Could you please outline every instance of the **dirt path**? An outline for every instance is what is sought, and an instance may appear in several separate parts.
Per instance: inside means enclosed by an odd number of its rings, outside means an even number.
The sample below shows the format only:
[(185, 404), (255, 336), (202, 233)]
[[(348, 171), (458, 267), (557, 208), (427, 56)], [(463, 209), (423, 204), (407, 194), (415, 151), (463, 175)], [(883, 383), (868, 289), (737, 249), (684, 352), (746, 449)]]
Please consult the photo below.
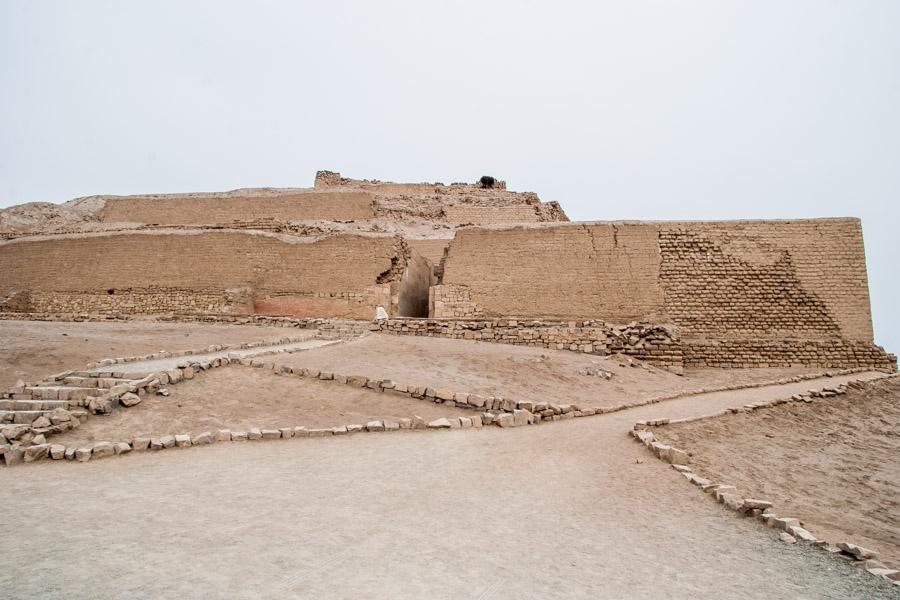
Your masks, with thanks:
[(104, 323), (0, 320), (0, 389), (5, 390), (18, 380), (35, 381), (54, 373), (70, 369), (83, 369), (87, 363), (105, 358), (151, 354), (160, 350), (175, 351), (201, 349), (213, 344), (228, 344), (282, 339), (287, 336), (302, 337), (305, 331), (275, 327), (220, 325), (189, 323), (119, 322)]
[(694, 453), (692, 466), (704, 477), (738, 486), (742, 495), (774, 501), (778, 514), (800, 518), (816, 535), (833, 542), (850, 541), (878, 551), (882, 561), (893, 568), (900, 567), (900, 443), (900, 379), (892, 378), (878, 382), (861, 391), (852, 389), (846, 394), (809, 404), (793, 403), (745, 414), (734, 414), (715, 419), (664, 427), (656, 431), (661, 440)]
[(637, 418), (699, 414), (737, 404), (787, 395), (814, 385), (808, 383), (694, 397), (601, 416), (533, 427), (388, 434), (236, 444), (137, 455), (76, 465), (44, 462), (4, 473), (0, 502), (11, 508), (0, 523), (2, 539), (32, 541), (0, 558), (0, 586), (10, 597), (218, 597), (541, 598), (890, 598), (897, 597), (893, 586), (812, 549), (778, 543), (771, 530), (754, 521), (735, 519), (624, 434)]

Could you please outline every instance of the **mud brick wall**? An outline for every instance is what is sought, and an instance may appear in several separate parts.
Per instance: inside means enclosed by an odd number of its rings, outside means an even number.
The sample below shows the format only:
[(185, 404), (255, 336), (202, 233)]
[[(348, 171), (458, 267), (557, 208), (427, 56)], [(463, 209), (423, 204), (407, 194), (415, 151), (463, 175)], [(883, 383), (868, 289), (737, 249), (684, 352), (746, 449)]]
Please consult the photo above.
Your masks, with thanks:
[(449, 245), (440, 289), (435, 292), (434, 317), (460, 317), (469, 315), (562, 318), (599, 318), (615, 322), (634, 320), (673, 323), (687, 336), (740, 337), (834, 337), (872, 341), (872, 332), (864, 251), (860, 223), (856, 218), (789, 221), (680, 222), (664, 223), (592, 223), (495, 230), (476, 228), (461, 230)]
[(528, 205), (504, 207), (489, 207), (460, 204), (445, 207), (444, 212), (446, 221), (454, 225), (467, 224), (478, 224), (482, 225), (516, 223), (537, 222), (544, 221), (538, 205)]
[(671, 321), (680, 327), (685, 335), (724, 337), (746, 336), (759, 337), (842, 337), (853, 340), (871, 341), (873, 337), (861, 224), (858, 219), (819, 219), (815, 220), (660, 223), (659, 246), (661, 256), (660, 281), (664, 291), (666, 312)]
[(400, 238), (345, 235), (333, 236), (306, 243), (260, 233), (217, 232), (179, 233), (139, 233), (22, 239), (0, 243), (0, 296), (15, 297), (16, 290), (26, 290), (43, 312), (60, 312), (138, 310), (150, 312), (209, 310), (209, 306), (232, 307), (237, 311), (253, 311), (308, 317), (372, 318), (378, 303), (390, 309), (392, 279), (402, 273), (406, 258)]
[[(627, 322), (633, 320), (656, 322), (663, 309), (663, 295), (659, 280), (660, 256), (658, 248), (658, 228), (652, 225), (587, 223), (532, 228), (492, 229), (475, 228), (460, 230), (450, 244), (444, 265), (442, 294), (456, 298), (468, 296), (472, 314), (480, 314), (486, 317), (597, 318), (612, 322)], [(462, 316), (463, 307), (457, 299), (448, 303), (447, 313), (441, 310), (435, 297), (435, 317)]]
[(260, 195), (207, 194), (197, 195), (108, 197), (100, 214), (101, 222), (130, 222), (165, 225), (187, 225), (222, 224), (270, 219), (280, 221), (324, 220), (343, 221), (371, 219), (375, 216), (373, 195), (365, 192), (337, 191), (333, 192), (301, 192)]
[(683, 365), (681, 345), (674, 333), (667, 328), (649, 324), (612, 325), (601, 321), (576, 321), (570, 322), (526, 321), (503, 319), (464, 320), (444, 319), (392, 319), (376, 323), (375, 328), (386, 333), (396, 334), (476, 340), (516, 345), (525, 345), (603, 355), (622, 353), (680, 373)]
[(736, 340), (683, 340), (684, 365), (688, 367), (741, 368), (790, 367), (798, 366), (836, 368), (870, 368), (895, 371), (897, 367), (897, 358), (880, 347), (869, 342), (840, 339), (821, 340), (773, 339), (740, 339)]

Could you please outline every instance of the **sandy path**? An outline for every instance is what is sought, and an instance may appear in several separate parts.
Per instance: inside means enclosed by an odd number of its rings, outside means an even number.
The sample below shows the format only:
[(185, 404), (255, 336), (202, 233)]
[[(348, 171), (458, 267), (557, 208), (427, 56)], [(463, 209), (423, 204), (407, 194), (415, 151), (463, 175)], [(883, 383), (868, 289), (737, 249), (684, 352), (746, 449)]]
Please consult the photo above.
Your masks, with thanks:
[(0, 501), (13, 509), (0, 524), (0, 535), (7, 540), (31, 540), (26, 549), (4, 553), (0, 561), (0, 586), (11, 597), (73, 598), (166, 597), (493, 598), (809, 598), (896, 598), (893, 586), (812, 549), (778, 543), (771, 530), (754, 521), (740, 519), (711, 501), (624, 434), (635, 419), (703, 413), (744, 402), (779, 397), (810, 387), (810, 383), (694, 397), (596, 417), (526, 428), (380, 434), (208, 447), (129, 456), (76, 465), (45, 462), (19, 468), (0, 485)]
[(893, 568), (900, 567), (900, 452), (900, 380), (894, 378), (869, 385), (864, 391), (850, 390), (847, 394), (809, 404), (793, 403), (745, 414), (727, 415), (717, 419), (670, 426), (658, 430), (657, 434), (662, 440), (694, 453), (693, 466), (704, 477), (736, 485), (742, 495), (774, 501), (778, 514), (800, 518), (814, 534), (832, 542), (849, 541), (879, 551), (881, 560)]
[[(387, 378), (410, 384), (426, 384), (447, 387), (455, 390), (527, 400), (582, 404), (586, 406), (609, 406), (635, 402), (680, 391), (755, 381), (769, 381), (790, 375), (810, 372), (810, 369), (777, 369), (713, 370), (693, 371), (683, 378), (656, 368), (637, 368), (625, 365), (614, 357), (603, 357), (542, 348), (436, 338), (374, 334), (334, 346), (291, 356), (279, 357), (278, 362), (298, 367), (308, 367), (345, 374), (359, 374), (374, 378)], [(581, 373), (584, 369), (600, 367), (614, 374), (611, 380)]]
[(312, 332), (276, 327), (217, 325), (193, 323), (115, 322), (107, 323), (0, 320), (0, 389), (6, 389), (18, 380), (35, 381), (54, 373), (70, 369), (83, 369), (87, 363), (105, 358), (151, 354), (160, 350), (177, 351), (200, 349), (215, 344), (228, 344), (281, 339), (286, 336), (299, 337)]

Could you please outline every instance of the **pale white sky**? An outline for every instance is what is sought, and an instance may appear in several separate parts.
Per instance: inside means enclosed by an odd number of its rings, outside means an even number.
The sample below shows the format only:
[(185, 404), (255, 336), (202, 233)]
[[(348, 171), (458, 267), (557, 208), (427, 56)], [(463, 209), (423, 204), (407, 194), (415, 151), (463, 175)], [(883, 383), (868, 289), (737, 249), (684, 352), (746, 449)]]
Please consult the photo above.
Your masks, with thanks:
[(553, 2), (455, 2), (97, 1), (1, 0), (0, 5), (0, 207), (34, 201), (61, 202), (80, 195), (222, 190), (252, 186), (311, 186), (315, 169), (338, 170), (349, 176), (402, 181), (472, 181), (484, 173), (506, 179), (512, 189), (537, 191), (544, 200), (560, 200), (571, 219), (702, 219), (858, 216), (863, 219), (877, 341), (892, 351), (900, 350), (900, 323), (893, 305), (900, 286), (895, 275), (900, 181), (900, 1), (812, 0)]

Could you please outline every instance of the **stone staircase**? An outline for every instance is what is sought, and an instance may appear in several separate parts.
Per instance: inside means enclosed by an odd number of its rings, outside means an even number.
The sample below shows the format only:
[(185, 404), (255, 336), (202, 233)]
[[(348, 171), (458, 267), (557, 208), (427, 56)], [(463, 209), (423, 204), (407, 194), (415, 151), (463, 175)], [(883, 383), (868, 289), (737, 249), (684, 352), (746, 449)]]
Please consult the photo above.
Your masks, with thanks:
[(108, 396), (115, 396), (134, 389), (142, 378), (142, 374), (129, 374), (128, 379), (123, 375), (115, 378), (108, 373), (99, 373), (84, 371), (68, 371), (32, 384), (21, 382), (0, 395), (0, 423), (25, 424), (29, 425), (41, 416), (49, 418), (61, 409), (69, 411), (87, 409), (94, 398)]

